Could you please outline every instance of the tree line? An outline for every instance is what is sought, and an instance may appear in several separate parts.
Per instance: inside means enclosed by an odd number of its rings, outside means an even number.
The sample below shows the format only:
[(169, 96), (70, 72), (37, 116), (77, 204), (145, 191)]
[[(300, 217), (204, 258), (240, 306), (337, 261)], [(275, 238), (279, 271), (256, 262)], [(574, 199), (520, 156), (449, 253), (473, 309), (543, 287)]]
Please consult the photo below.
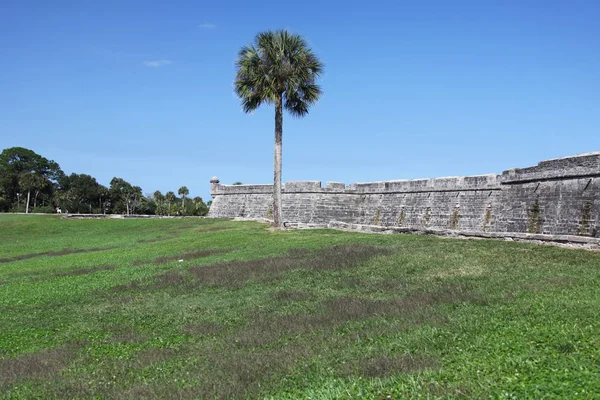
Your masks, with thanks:
[(0, 154), (0, 212), (53, 213), (58, 211), (76, 213), (167, 215), (193, 215), (202, 216), (207, 215), (211, 202), (204, 203), (201, 197), (188, 198), (189, 190), (185, 185), (177, 190), (178, 197), (173, 190), (163, 194), (158, 190), (151, 194), (143, 195), (141, 187), (133, 185), (121, 178), (115, 177), (110, 181), (109, 187), (102, 185), (91, 175), (74, 173), (67, 175), (61, 169), (59, 164), (40, 155), (31, 150), (20, 147), (11, 147), (3, 150)]

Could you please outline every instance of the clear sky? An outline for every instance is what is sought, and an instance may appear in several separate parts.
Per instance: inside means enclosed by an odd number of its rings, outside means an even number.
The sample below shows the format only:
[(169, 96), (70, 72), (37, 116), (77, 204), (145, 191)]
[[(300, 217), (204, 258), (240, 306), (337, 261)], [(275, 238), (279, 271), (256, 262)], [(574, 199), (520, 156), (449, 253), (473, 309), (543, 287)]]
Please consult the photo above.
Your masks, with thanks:
[(223, 183), (272, 183), (274, 111), (269, 105), (250, 116), (243, 113), (232, 89), (237, 51), (260, 31), (281, 28), (303, 35), (327, 68), (320, 82), (325, 94), (303, 120), (284, 115), (283, 180), (364, 181), (494, 173), (513, 167), (527, 167), (544, 159), (600, 150), (600, 1), (481, 1), (225, 1), (146, 1), (126, 0), (88, 1), (2, 0), (0, 4), (0, 148), (23, 146), (59, 163), (65, 172), (88, 173), (106, 186), (113, 176), (121, 177), (148, 193), (188, 187), (192, 195), (209, 199), (209, 178), (216, 174)]

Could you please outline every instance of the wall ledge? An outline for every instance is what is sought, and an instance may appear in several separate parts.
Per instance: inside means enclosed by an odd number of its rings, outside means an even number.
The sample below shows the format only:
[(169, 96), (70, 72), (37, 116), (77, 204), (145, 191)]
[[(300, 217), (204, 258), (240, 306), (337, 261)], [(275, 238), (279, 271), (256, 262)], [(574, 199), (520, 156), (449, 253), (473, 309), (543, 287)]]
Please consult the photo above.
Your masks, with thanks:
[(397, 227), (357, 224), (348, 223), (337, 221), (330, 221), (326, 226), (331, 229), (368, 233), (399, 234), (422, 234), (446, 237), (462, 238), (497, 239), (502, 239), (508, 241), (517, 241), (563, 245), (570, 247), (576, 247), (588, 249), (600, 250), (600, 238), (589, 237), (585, 236), (565, 235), (535, 234), (511, 232), (485, 232), (463, 231), (440, 229), (420, 229)]

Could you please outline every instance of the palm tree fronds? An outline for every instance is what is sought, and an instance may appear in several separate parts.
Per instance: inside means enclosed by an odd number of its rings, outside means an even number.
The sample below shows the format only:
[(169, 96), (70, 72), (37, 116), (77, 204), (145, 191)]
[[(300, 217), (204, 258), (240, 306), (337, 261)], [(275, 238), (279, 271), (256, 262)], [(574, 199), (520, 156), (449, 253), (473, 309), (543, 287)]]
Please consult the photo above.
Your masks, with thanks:
[(283, 99), (285, 108), (294, 116), (302, 116), (306, 114), (311, 104), (315, 103), (322, 93), (320, 87), (315, 84), (315, 80), (323, 73), (323, 65), (320, 61), (308, 47), (304, 39), (300, 36), (283, 30), (262, 32), (256, 35), (254, 43), (241, 48), (236, 63), (237, 73), (234, 85), (234, 91), (241, 100), (243, 112), (252, 112), (264, 103), (271, 104)]

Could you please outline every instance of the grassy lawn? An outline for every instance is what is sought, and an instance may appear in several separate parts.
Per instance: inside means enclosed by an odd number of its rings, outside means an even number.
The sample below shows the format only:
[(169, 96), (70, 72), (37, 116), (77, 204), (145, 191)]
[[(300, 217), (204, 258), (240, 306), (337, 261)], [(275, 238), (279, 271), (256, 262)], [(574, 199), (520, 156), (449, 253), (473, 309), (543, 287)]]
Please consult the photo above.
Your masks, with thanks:
[(259, 223), (192, 219), (166, 220), (61, 220), (56, 217), (0, 215), (0, 398), (265, 398), (269, 399), (444, 398), (600, 398), (600, 253), (502, 241), (458, 240), (412, 235), (372, 235), (323, 230), (272, 232)]

